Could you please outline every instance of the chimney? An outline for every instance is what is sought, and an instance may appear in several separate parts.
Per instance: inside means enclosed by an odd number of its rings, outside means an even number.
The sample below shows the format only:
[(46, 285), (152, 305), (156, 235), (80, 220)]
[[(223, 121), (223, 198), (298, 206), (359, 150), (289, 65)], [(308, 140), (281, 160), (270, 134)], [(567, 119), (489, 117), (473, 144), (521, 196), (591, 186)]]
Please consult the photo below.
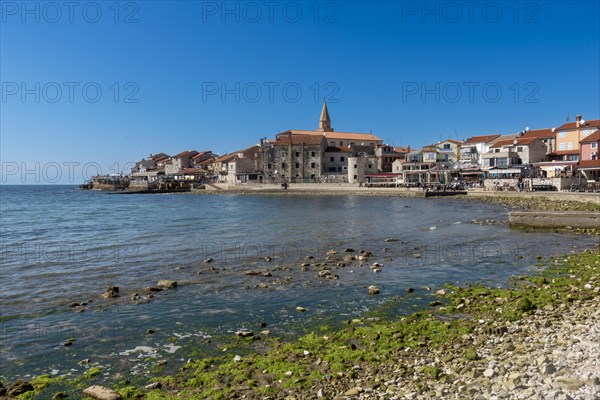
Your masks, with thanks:
[(576, 115), (576, 127), (579, 128), (581, 123), (582, 117), (582, 115)]

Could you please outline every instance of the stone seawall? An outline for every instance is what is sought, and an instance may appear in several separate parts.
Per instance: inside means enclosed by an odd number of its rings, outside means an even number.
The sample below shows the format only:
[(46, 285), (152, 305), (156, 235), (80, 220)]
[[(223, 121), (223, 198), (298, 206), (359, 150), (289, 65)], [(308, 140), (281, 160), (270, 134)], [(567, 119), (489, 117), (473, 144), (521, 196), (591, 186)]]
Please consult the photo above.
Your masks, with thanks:
[(509, 224), (512, 226), (535, 227), (542, 228), (556, 228), (567, 227), (600, 229), (600, 212), (590, 212), (568, 211), (557, 212), (547, 211), (511, 211), (509, 214)]

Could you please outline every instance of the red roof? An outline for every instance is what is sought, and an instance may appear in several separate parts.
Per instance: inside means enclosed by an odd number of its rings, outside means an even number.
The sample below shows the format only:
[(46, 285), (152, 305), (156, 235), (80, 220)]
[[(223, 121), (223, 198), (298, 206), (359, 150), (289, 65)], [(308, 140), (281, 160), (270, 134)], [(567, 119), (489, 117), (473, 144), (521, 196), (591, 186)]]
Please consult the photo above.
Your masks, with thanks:
[(546, 128), (542, 129), (530, 130), (524, 133), (522, 137), (533, 137), (543, 139), (550, 138), (554, 138), (555, 136), (555, 132), (550, 128)]
[(164, 153), (159, 153), (151, 156), (150, 159), (151, 159), (156, 162), (164, 160), (169, 158), (171, 157)]
[(594, 133), (589, 135), (581, 140), (580, 143), (589, 143), (596, 142), (600, 141), (600, 130), (598, 130)]
[(580, 168), (593, 168), (595, 167), (600, 168), (600, 159), (595, 159), (597, 160), (583, 160), (579, 161), (578, 166)]
[(409, 148), (407, 147), (398, 146), (393, 148), (395, 152), (402, 153), (407, 153), (409, 152)]
[(491, 148), (495, 148), (510, 145), (515, 145), (514, 141), (516, 140), (516, 145), (528, 145), (539, 139), (536, 137), (525, 137), (524, 136), (514, 139), (501, 140), (495, 143), (491, 146)]
[(172, 157), (175, 158), (191, 158), (196, 155), (198, 154), (198, 152), (194, 150), (189, 150), (180, 153)]
[(600, 119), (596, 120), (593, 120), (587, 121), (586, 120), (584, 125), (580, 125), (579, 128), (577, 128), (577, 121), (573, 122), (569, 122), (564, 124), (557, 128), (556, 127), (556, 131), (572, 130), (577, 129), (584, 129), (591, 127), (600, 127)]
[(205, 151), (201, 152), (193, 156), (192, 159), (196, 158), (209, 154), (211, 154), (211, 151)]
[(377, 137), (372, 134), (359, 133), (351, 132), (334, 132), (336, 131), (329, 132), (306, 130), (290, 130), (277, 134), (278, 137), (291, 133), (293, 135), (295, 135), (325, 136), (328, 139), (346, 140), (367, 141), (380, 141), (383, 140)]
[(464, 142), (464, 144), (485, 143), (489, 142), (501, 136), (500, 134), (494, 134), (490, 135), (486, 135), (476, 136), (470, 138)]
[(228, 162), (230, 161), (237, 156), (238, 152), (234, 152), (234, 153), (227, 154), (220, 157), (213, 161), (213, 162), (217, 163), (218, 162)]
[(309, 145), (320, 145), (324, 139), (324, 135), (294, 135), (296, 134), (289, 135), (279, 134), (274, 145), (279, 146), (286, 146), (290, 145), (290, 140), (292, 145), (300, 144)]
[(448, 142), (459, 145), (459, 144), (463, 143), (462, 142), (455, 140), (451, 139), (448, 139), (441, 141), (436, 144), (441, 144), (447, 142)]

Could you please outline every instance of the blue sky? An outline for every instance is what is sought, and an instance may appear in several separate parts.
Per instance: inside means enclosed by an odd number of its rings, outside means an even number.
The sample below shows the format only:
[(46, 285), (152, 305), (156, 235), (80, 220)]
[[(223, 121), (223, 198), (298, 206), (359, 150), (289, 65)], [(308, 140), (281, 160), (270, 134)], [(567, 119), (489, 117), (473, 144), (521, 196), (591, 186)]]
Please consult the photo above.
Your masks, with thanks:
[(496, 2), (345, 1), (329, 2), (209, 2), (194, 1), (80, 2), (70, 7), (61, 2), (1, 2), (0, 75), (2, 86), (0, 126), (2, 183), (70, 183), (69, 168), (75, 171), (75, 182), (81, 181), (82, 171), (112, 173), (154, 152), (174, 154), (187, 149), (207, 150), (222, 153), (244, 148), (286, 129), (316, 129), (323, 99), (327, 99), (333, 127), (339, 131), (372, 132), (391, 144), (421, 146), (447, 137), (462, 139), (479, 134), (514, 133), (525, 128), (554, 127), (581, 113), (586, 120), (600, 117), (600, 10), (598, 1)]

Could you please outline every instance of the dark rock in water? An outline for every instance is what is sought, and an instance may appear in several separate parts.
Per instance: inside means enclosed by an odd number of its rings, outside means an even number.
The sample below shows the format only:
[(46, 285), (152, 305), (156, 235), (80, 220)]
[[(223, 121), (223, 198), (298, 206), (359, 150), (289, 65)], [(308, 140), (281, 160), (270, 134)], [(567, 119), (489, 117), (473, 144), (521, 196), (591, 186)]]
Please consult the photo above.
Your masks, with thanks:
[(106, 291), (106, 292), (101, 295), (101, 297), (106, 298), (114, 298), (119, 297), (119, 287), (115, 286), (110, 286)]
[(177, 287), (177, 282), (172, 280), (165, 280), (167, 279), (158, 281), (157, 285), (160, 287), (163, 287), (168, 289)]
[(249, 270), (244, 273), (244, 274), (248, 276), (254, 276), (271, 277), (272, 275), (271, 273), (265, 270)]
[(163, 289), (164, 288), (156, 287), (149, 287), (144, 290), (149, 293), (162, 291)]
[(214, 260), (212, 258), (208, 258), (208, 259), (203, 260), (203, 263), (210, 263)]
[(352, 248), (347, 248), (343, 251), (346, 252), (354, 252), (354, 249)]
[(150, 335), (156, 332), (152, 329), (148, 329), (147, 332), (148, 335)]
[(33, 386), (28, 382), (26, 381), (21, 380), (17, 380), (11, 384), (6, 390), (6, 395), (15, 397), (21, 394), (34, 390)]
[(122, 398), (118, 393), (111, 389), (96, 385), (94, 385), (84, 389), (83, 394), (95, 399), (100, 400), (119, 400)]
[(71, 303), (67, 306), (70, 308), (75, 308), (80, 306), (82, 304), (80, 304), (76, 302), (72, 303)]
[(437, 301), (433, 301), (429, 303), (429, 306), (436, 307), (434, 306), (438, 306), (444, 304), (440, 301), (436, 300)]
[(374, 285), (372, 285), (368, 287), (368, 294), (371, 295), (375, 295), (380, 293), (380, 289), (376, 286)]
[(54, 400), (66, 398), (69, 396), (65, 393), (63, 392), (59, 392), (55, 394), (54, 395), (52, 398)]
[(6, 393), (6, 389), (3, 385), (1, 381), (0, 384), (0, 396), (4, 396)]
[(265, 256), (264, 259), (265, 262), (271, 262), (272, 260), (272, 258), (268, 256)]
[(387, 238), (383, 241), (388, 242), (397, 242), (399, 239), (392, 237), (388, 238)]
[(267, 323), (263, 321), (264, 322), (260, 322), (259, 326), (262, 327), (266, 327), (267, 325)]
[(409, 293), (413, 293), (414, 292), (414, 288), (410, 287), (405, 290)]

